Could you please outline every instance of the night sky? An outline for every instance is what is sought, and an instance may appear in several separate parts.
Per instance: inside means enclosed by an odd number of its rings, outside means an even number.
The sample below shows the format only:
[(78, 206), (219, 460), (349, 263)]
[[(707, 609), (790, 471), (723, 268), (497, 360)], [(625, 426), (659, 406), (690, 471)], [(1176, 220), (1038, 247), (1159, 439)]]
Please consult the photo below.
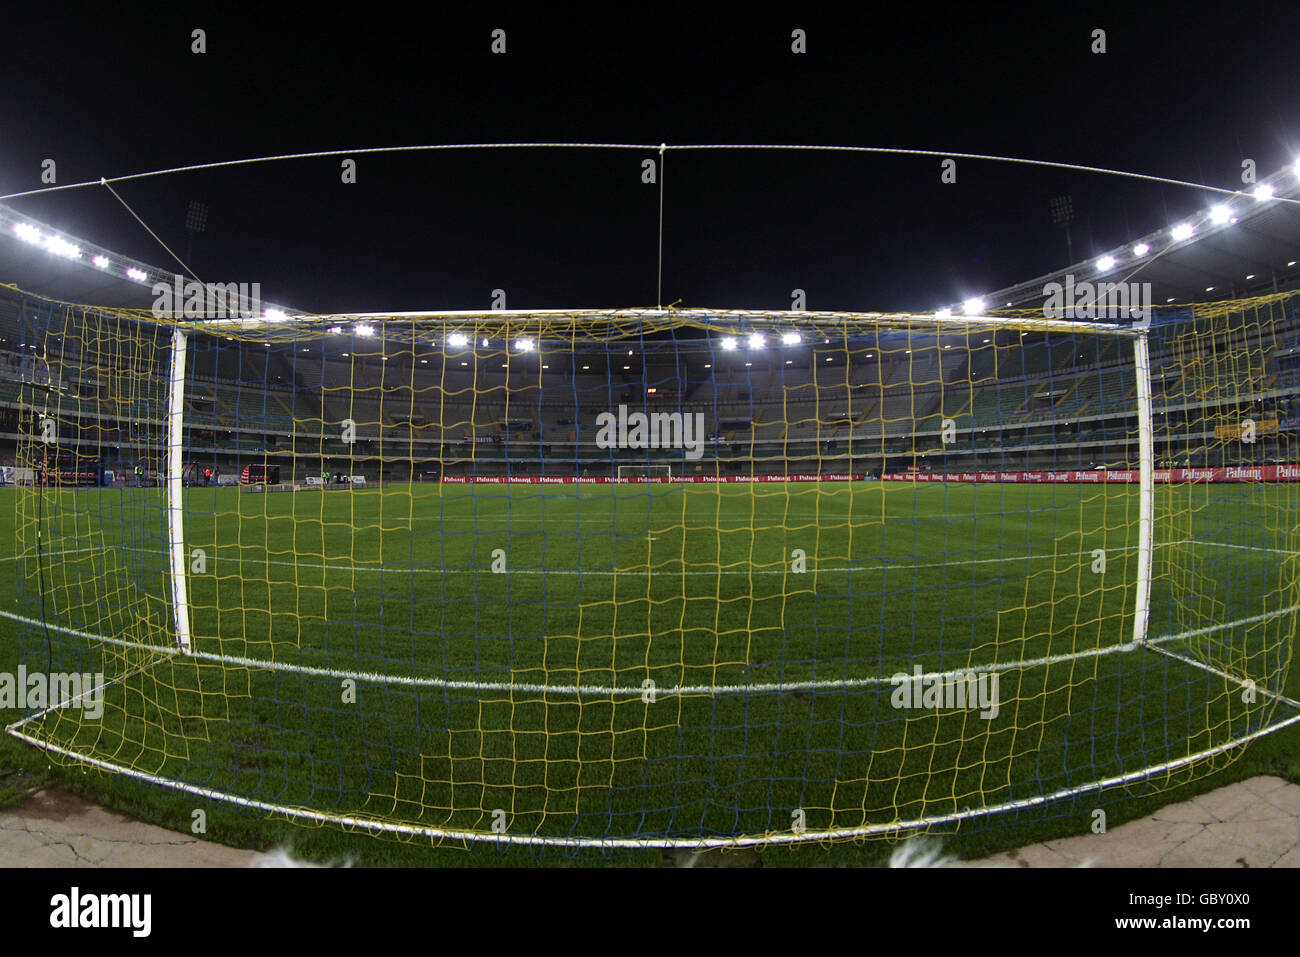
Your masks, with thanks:
[[(1140, 11), (1032, 4), (1021, 13), (914, 4), (833, 12), (811, 5), (726, 7), (712, 11), (619, 4), (570, 12), (541, 5), (436, 7), (427, 15), (352, 4), (345, 16), (302, 10), (120, 12), (108, 4), (62, 15), (32, 4), (8, 9), (0, 102), (0, 194), (38, 188), (41, 160), (54, 158), (60, 184), (220, 160), (294, 152), (464, 142), (793, 143), (879, 146), (1009, 155), (1114, 168), (1238, 188), (1242, 158), (1254, 158), (1262, 178), (1300, 155), (1300, 6), (1257, 2), (1249, 5), (1153, 5)], [(187, 204), (196, 199), (210, 206), (207, 230), (193, 239), (191, 266), (204, 281), (260, 282), (264, 299), (317, 312), (488, 308), (492, 289), (505, 288), (509, 308), (655, 305), (659, 188), (641, 183), (641, 164), (653, 151), (500, 150), (358, 156), (358, 182), (344, 186), (338, 157), (262, 164), (129, 181), (115, 188), (170, 247), (185, 256)], [(958, 161), (956, 184), (941, 184), (939, 157), (729, 151), (669, 153), (664, 171), (664, 304), (789, 309), (791, 289), (806, 289), (808, 309), (933, 309), (1068, 265), (1065, 236), (1049, 217), (1048, 200), (1068, 193), (1075, 208), (1074, 259), (1081, 260), (1203, 208), (1212, 198), (1198, 191), (1097, 175), (968, 160)], [(84, 239), (166, 268), (174, 262), (106, 189), (98, 186), (7, 201), (16, 209)], [(1107, 53), (1089, 52), (1093, 29), (1106, 29)], [(206, 30), (207, 53), (189, 52), (194, 28)], [(790, 52), (795, 28), (807, 31), (807, 54)], [(495, 28), (506, 30), (506, 55), (489, 50)]]

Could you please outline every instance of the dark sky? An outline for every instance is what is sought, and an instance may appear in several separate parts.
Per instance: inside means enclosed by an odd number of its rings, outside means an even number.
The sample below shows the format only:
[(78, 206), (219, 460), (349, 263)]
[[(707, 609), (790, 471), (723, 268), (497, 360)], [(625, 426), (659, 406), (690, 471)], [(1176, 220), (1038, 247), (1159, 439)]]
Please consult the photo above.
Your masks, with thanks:
[[(106, 4), (62, 14), (36, 4), (8, 9), (0, 91), (0, 194), (39, 187), (40, 161), (53, 158), (62, 183), (213, 161), (304, 151), (437, 143), (528, 141), (847, 144), (1002, 154), (1109, 167), (1237, 188), (1242, 158), (1256, 159), (1262, 177), (1300, 154), (1300, 7), (1269, 2), (1244, 5), (1026, 6), (1022, 11), (913, 4), (822, 10), (819, 5), (697, 7), (615, 4), (599, 7), (431, 5), (431, 13), (354, 3), (340, 16), (303, 7), (213, 12), (201, 7), (123, 13)], [(654, 305), (659, 189), (640, 183), (642, 151), (528, 151), (360, 155), (356, 185), (341, 184), (339, 158), (287, 161), (129, 181), (116, 189), (166, 242), (184, 255), (186, 206), (194, 198), (210, 205), (208, 230), (194, 240), (191, 264), (203, 280), (261, 282), (263, 298), (314, 311), (487, 308), (492, 288), (505, 288), (509, 308)], [(1062, 193), (1074, 198), (1076, 260), (1110, 248), (1205, 206), (1210, 197), (1196, 191), (1098, 175), (960, 160), (955, 184), (940, 183), (939, 159), (815, 153), (670, 152), (664, 174), (664, 301), (711, 307), (790, 308), (790, 289), (804, 288), (811, 309), (930, 309), (1068, 265), (1064, 234), (1049, 221), (1048, 199)], [(72, 234), (163, 267), (171, 259), (103, 187), (11, 200), (13, 206)], [(190, 53), (190, 31), (207, 31), (207, 54)], [(1106, 29), (1108, 53), (1089, 52), (1094, 28)], [(492, 29), (506, 30), (507, 54), (490, 53)], [(806, 30), (808, 53), (790, 52), (794, 28)]]

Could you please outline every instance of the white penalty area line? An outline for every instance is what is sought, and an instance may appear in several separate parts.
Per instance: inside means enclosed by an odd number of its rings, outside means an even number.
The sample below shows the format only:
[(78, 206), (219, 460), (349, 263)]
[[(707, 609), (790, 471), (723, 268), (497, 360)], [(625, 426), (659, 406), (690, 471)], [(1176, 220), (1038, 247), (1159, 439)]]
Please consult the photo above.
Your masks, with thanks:
[[(569, 697), (640, 698), (647, 692), (643, 687), (590, 684), (559, 684), (447, 679), (328, 668), (295, 663), (193, 650), (187, 652), (102, 636), (49, 623), (50, 630), (116, 645), (221, 664), (324, 678), (337, 681), (350, 679), (369, 684), (437, 690), (555, 695)], [(717, 685), (697, 684), (655, 688), (655, 696), (697, 696), (758, 695), (865, 689), (897, 684), (894, 677), (872, 676), (859, 678)], [(1044, 657), (978, 665), (921, 675), (919, 680), (962, 679), (974, 673), (1001, 672), (1047, 666), (1135, 651), (1145, 646), (1129, 643)], [(1147, 640), (1147, 647), (1185, 640), (1232, 628), (1256, 624), (1299, 611), (1300, 603), (1283, 609)], [(0, 616), (40, 628), (41, 621), (0, 610)], [(900, 671), (911, 681), (918, 680), (915, 675)]]
[[(213, 561), (233, 561), (242, 565), (268, 566), (349, 573), (385, 574), (390, 576), (417, 575), (447, 576), (454, 575), (503, 574), (507, 576), (606, 577), (643, 576), (682, 577), (761, 576), (795, 574), (784, 561), (775, 563), (781, 567), (767, 568), (720, 566), (714, 569), (655, 567), (577, 569), (573, 568), (509, 568), (503, 573), (493, 573), (488, 566), (452, 567), (390, 563), (378, 565), (361, 565), (344, 563), (292, 561), (250, 556), (222, 556), (219, 552), (213, 556)], [(900, 561), (863, 565), (814, 567), (805, 575), (916, 569), (925, 569), (1072, 558), (1090, 555), (1091, 551), (1047, 553), (1038, 555), (1005, 555), (986, 558), (965, 558), (923, 563)], [(95, 551), (153, 551), (127, 546), (116, 550), (106, 545), (47, 554), (47, 556)], [(1119, 546), (1107, 551), (1134, 551), (1138, 546)], [(231, 544), (215, 546), (228, 549), (247, 547)], [(633, 542), (645, 542), (646, 537), (628, 539), (629, 545)], [(21, 556), (10, 556), (1, 560), (12, 561)], [(34, 553), (20, 557), (35, 558)]]
[[(706, 577), (769, 575), (792, 575), (786, 562), (775, 568), (734, 567), (723, 565), (711, 570), (663, 567), (618, 569), (528, 568), (508, 568), (504, 575), (571, 576), (615, 577), (626, 576)], [(825, 574), (937, 568), (1018, 562), (1040, 561), (1091, 556), (1094, 550), (1082, 550), (1075, 552), (1058, 552), (1033, 555), (1003, 555), (986, 558), (956, 558), (933, 562), (910, 562), (903, 560), (871, 564), (821, 567), (814, 565), (808, 574), (821, 573)], [(232, 559), (241, 564), (267, 565), (300, 569), (395, 575), (422, 574), (443, 576), (457, 574), (485, 574), (491, 571), (486, 567), (452, 567), (396, 564), (366, 565), (288, 561), (267, 558), (237, 556)], [(1189, 541), (1157, 543), (1157, 547), (1193, 544), (1214, 546), (1218, 543)], [(1108, 552), (1126, 552), (1138, 550), (1136, 545), (1123, 545), (1104, 549)], [(230, 545), (217, 547), (234, 548), (242, 546)], [(213, 560), (224, 560), (218, 553)]]
[[(703, 577), (767, 575), (793, 575), (785, 561), (775, 568), (735, 567), (720, 565), (714, 570), (662, 567), (637, 567), (626, 569), (522, 568), (508, 568), (503, 575), (602, 577), (644, 576), (681, 577)], [(380, 573), (396, 576), (408, 574), (424, 574), (441, 576), (467, 574), (493, 574), (488, 567), (451, 567), (391, 564), (381, 565), (357, 565), (273, 560), (254, 557), (237, 557), (233, 560), (243, 564), (267, 565), (305, 569), (347, 572)], [(1029, 561), (1043, 561), (1056, 558), (1075, 558), (1090, 554), (1087, 550), (1074, 553), (1064, 552), (1039, 555), (1021, 555), (974, 559), (954, 559), (940, 562), (920, 563), (903, 561), (861, 565), (819, 567), (815, 565), (804, 575), (936, 568)], [(1115, 551), (1135, 551), (1137, 546), (1125, 546)]]
[[(794, 575), (783, 560), (770, 568), (740, 567), (721, 565), (714, 569), (673, 568), (668, 566), (651, 567), (578, 569), (570, 568), (509, 568), (503, 574), (510, 576), (601, 577), (701, 577)], [(361, 565), (349, 563), (292, 561), (250, 556), (222, 556), (219, 551), (212, 560), (255, 565), (356, 574), (419, 575), (476, 575), (490, 573), (489, 567), (452, 567), (390, 563), (377, 565)], [(862, 565), (814, 566), (806, 574), (833, 574), (974, 566), (990, 564), (1043, 561), (1091, 556), (1094, 550), (1081, 550), (1076, 552), (1004, 555), (985, 558), (955, 558), (931, 562), (888, 561)], [(1155, 547), (1172, 547), (1194, 545), (1290, 556), (1300, 555), (1300, 551), (1189, 539), (1155, 543)], [(46, 557), (90, 552), (115, 550), (108, 546), (93, 546), (46, 553)], [(1136, 551), (1137, 545), (1120, 545), (1105, 549), (1109, 553)], [(37, 558), (33, 552), (20, 556), (0, 556), (0, 561)], [(639, 539), (629, 537), (628, 541), (656, 541), (651, 534)], [(216, 545), (217, 549), (241, 548), (245, 545)], [(127, 546), (116, 550), (151, 551), (135, 547)]]

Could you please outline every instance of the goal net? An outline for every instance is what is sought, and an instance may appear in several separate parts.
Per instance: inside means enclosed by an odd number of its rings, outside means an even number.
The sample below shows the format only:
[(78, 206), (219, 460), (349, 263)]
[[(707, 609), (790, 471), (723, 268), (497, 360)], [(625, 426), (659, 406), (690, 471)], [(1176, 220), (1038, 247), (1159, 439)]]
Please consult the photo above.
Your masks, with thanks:
[(670, 465), (621, 465), (617, 465), (617, 477), (622, 480), (643, 481), (668, 481), (672, 479), (672, 469)]
[[(1300, 294), (1160, 311), (1147, 326), (1059, 321), (1023, 314), (958, 319), (920, 315), (629, 310), (189, 322), (19, 298), (13, 308), (46, 373), (11, 395), (19, 429), (17, 506), (18, 624), (26, 668), (103, 677), (100, 692), (27, 701), (9, 732), (55, 757), (264, 814), (437, 842), (492, 841), (573, 850), (826, 841), (1073, 815), (1174, 785), (1223, 764), (1255, 737), (1299, 719), (1286, 683), (1300, 597), (1296, 433), (1300, 407)], [(327, 495), (307, 488), (340, 475), (347, 488)]]

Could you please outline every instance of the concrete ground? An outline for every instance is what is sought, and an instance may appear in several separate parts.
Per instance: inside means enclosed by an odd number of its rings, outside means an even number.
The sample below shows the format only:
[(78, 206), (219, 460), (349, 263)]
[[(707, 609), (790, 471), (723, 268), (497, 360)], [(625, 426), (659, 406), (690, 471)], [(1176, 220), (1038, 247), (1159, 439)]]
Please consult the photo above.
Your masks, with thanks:
[(1086, 835), (1038, 844), (970, 863), (966, 866), (1003, 867), (1130, 867), (1159, 868), (1300, 867), (1300, 787), (1273, 776), (1259, 776), (1165, 807), (1151, 816), (1110, 829), (1104, 834)]
[[(964, 865), (983, 867), (1300, 867), (1300, 788), (1275, 777), (1259, 776), (1165, 808), (1149, 818), (1122, 825), (1102, 834), (1070, 838), (1027, 847)], [(129, 819), (61, 791), (39, 791), (20, 806), (0, 811), (0, 867), (229, 867), (286, 866), (285, 856), (238, 850)]]
[(71, 794), (56, 790), (40, 790), (21, 805), (0, 811), (0, 867), (255, 867), (263, 855), (201, 840), (197, 837), (146, 824), (97, 806)]

